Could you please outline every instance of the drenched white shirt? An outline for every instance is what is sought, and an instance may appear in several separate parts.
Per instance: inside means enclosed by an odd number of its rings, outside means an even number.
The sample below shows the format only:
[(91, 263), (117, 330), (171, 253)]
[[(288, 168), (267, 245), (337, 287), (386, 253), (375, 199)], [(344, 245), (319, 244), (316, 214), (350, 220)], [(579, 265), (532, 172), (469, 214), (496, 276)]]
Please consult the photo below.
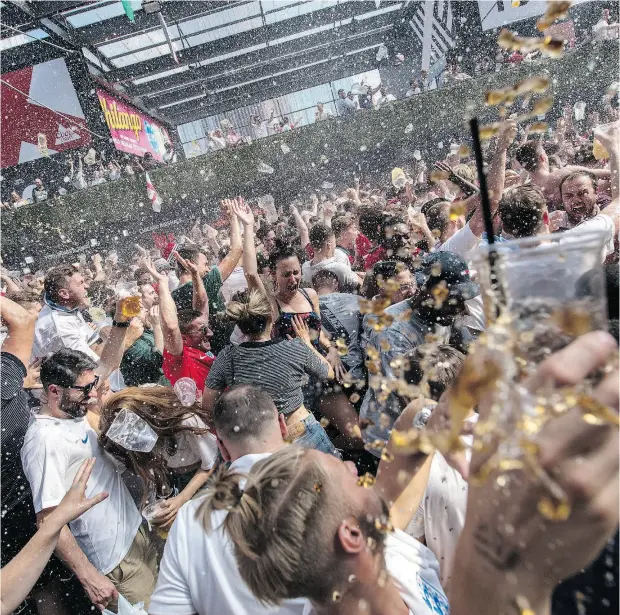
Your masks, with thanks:
[[(203, 500), (198, 498), (184, 505), (180, 510), (168, 536), (161, 564), (156, 588), (151, 598), (149, 615), (263, 615), (271, 614), (286, 615), (301, 615), (306, 601), (302, 599), (286, 601), (279, 607), (268, 607), (259, 603), (240, 576), (232, 545), (222, 526), (228, 513), (222, 510), (212, 513), (211, 524), (214, 529), (209, 535), (205, 530), (201, 519), (196, 516)], [(255, 463), (269, 456), (269, 454), (255, 454), (242, 456), (231, 464), (230, 468), (246, 474)]]
[(94, 457), (96, 461), (87, 485), (86, 497), (90, 498), (102, 492), (107, 492), (110, 496), (70, 523), (69, 527), (79, 546), (93, 566), (104, 575), (115, 569), (128, 553), (142, 522), (142, 517), (135, 505), (121, 475), (124, 468), (110, 457), (99, 445), (96, 432), (89, 425), (85, 417), (80, 419), (58, 419), (44, 415), (37, 415), (27, 430), (21, 452), (21, 457), (24, 473), (31, 487), (35, 512), (56, 507), (70, 488), (77, 472), (85, 460)]

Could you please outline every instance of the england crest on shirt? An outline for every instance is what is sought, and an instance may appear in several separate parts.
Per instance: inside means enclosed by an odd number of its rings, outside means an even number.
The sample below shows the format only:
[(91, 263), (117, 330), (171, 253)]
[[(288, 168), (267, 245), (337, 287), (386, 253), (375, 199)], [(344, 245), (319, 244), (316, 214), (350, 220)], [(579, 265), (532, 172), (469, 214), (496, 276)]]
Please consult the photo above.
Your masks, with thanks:
[(419, 589), (425, 603), (433, 614), (440, 615), (449, 615), (449, 604), (445, 595), (424, 579), (417, 572), (416, 576)]

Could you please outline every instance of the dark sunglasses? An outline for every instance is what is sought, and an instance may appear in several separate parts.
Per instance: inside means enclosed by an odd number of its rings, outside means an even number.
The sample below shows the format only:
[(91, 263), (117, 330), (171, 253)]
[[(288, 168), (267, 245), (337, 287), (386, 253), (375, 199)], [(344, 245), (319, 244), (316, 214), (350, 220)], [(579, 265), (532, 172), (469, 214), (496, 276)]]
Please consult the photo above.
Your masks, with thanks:
[(83, 386), (72, 386), (67, 388), (81, 391), (84, 397), (87, 398), (93, 389), (98, 385), (99, 381), (99, 376), (96, 376), (93, 382)]

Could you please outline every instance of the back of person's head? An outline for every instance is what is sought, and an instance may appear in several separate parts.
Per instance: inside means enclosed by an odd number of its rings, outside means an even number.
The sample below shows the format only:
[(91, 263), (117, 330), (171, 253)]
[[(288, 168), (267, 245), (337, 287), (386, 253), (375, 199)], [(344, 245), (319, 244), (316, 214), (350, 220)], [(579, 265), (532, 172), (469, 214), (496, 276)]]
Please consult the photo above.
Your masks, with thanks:
[(134, 275), (134, 279), (135, 281), (139, 281), (142, 277), (146, 276), (150, 276), (150, 273), (146, 267), (139, 267), (135, 270)]
[(573, 163), (577, 165), (592, 167), (598, 164), (598, 161), (594, 155), (592, 142), (587, 142), (589, 143), (584, 143), (575, 148), (574, 154)]
[(387, 281), (395, 276), (399, 272), (400, 268), (405, 267), (402, 262), (392, 261), (380, 261), (373, 266), (366, 274), (362, 285), (361, 294), (366, 300), (371, 300), (380, 293), (381, 288)]
[(246, 335), (252, 336), (262, 334), (272, 319), (272, 306), (267, 296), (261, 291), (255, 289), (251, 290), (247, 289), (246, 290), (236, 293), (233, 299), (226, 306), (226, 316), (231, 320), (236, 323), (240, 330)]
[(318, 223), (311, 228), (309, 232), (309, 238), (312, 248), (316, 251), (320, 250), (327, 246), (334, 233), (330, 227), (323, 223)]
[(428, 227), (435, 235), (442, 236), (446, 231), (450, 223), (450, 204), (445, 201), (440, 201), (429, 208), (426, 213), (426, 218)]
[(198, 318), (202, 316), (202, 312), (198, 310), (190, 308), (191, 309), (187, 309), (179, 310), (177, 314), (179, 325), (179, 329), (182, 334), (188, 333), (189, 329), (194, 321)]
[(336, 216), (332, 221), (332, 229), (334, 234), (337, 239), (345, 232), (355, 223), (355, 219), (353, 215), (347, 213)]
[(61, 299), (59, 292), (62, 289), (66, 288), (67, 280), (72, 276), (78, 272), (70, 265), (65, 265), (63, 264), (50, 269), (47, 273), (44, 280), (44, 291), (47, 298), (55, 303), (59, 303)]
[(243, 384), (232, 387), (221, 395), (213, 406), (212, 415), (212, 421), (218, 436), (221, 440), (238, 442), (259, 439), (266, 434), (279, 432), (278, 411), (270, 395), (258, 386), (249, 384)]
[(429, 210), (436, 204), (446, 202), (444, 198), (440, 197), (436, 197), (434, 198), (429, 200), (424, 203), (421, 207), (421, 213), (422, 213), (426, 216)]
[(541, 190), (536, 185), (528, 185), (511, 187), (505, 190), (499, 203), (498, 211), (505, 231), (516, 238), (536, 236), (542, 229), (544, 222), (544, 217), (547, 211), (546, 200)]
[(88, 355), (81, 351), (72, 349), (62, 349), (43, 360), (40, 369), (40, 379), (45, 391), (53, 384), (63, 388), (69, 388), (75, 385), (77, 379), (86, 371), (93, 370), (98, 366)]
[(469, 182), (473, 184), (475, 183), (477, 178), (474, 169), (468, 165), (463, 163), (458, 163), (452, 170), (456, 175)]
[(435, 345), (431, 344), (424, 344), (418, 346), (406, 355), (408, 366), (404, 374), (404, 378), (409, 384), (418, 385), (424, 380), (428, 385), (429, 389), (428, 396), (437, 402), (441, 396), (451, 385), (463, 366), (465, 355), (451, 346), (444, 344)]
[(516, 158), (526, 171), (531, 172), (535, 171), (539, 165), (539, 159), (540, 145), (539, 141), (533, 140), (528, 140), (516, 150)]
[(377, 242), (381, 239), (381, 226), (383, 219), (383, 214), (381, 210), (375, 206), (369, 205), (365, 205), (359, 209), (359, 226), (360, 230), (370, 241)]
[(312, 287), (316, 290), (328, 287), (332, 289), (332, 292), (338, 292), (339, 288), (339, 280), (337, 274), (328, 269), (320, 269), (314, 273), (312, 277)]
[(228, 510), (224, 527), (234, 546), (235, 555), (241, 576), (258, 600), (267, 604), (278, 604), (283, 600), (304, 597), (320, 603), (332, 601), (333, 586), (345, 584), (350, 572), (346, 566), (338, 566), (341, 553), (335, 547), (337, 530), (343, 519), (356, 515), (364, 529), (369, 526), (377, 545), (383, 546), (383, 534), (374, 531), (374, 521), (366, 523), (364, 511), (354, 509), (351, 503), (342, 498), (320, 461), (321, 453), (301, 447), (289, 446), (254, 465), (242, 490), (239, 483), (246, 477), (237, 473), (224, 471), (219, 474), (209, 490), (200, 510), (207, 532), (212, 531), (211, 518), (215, 510)]

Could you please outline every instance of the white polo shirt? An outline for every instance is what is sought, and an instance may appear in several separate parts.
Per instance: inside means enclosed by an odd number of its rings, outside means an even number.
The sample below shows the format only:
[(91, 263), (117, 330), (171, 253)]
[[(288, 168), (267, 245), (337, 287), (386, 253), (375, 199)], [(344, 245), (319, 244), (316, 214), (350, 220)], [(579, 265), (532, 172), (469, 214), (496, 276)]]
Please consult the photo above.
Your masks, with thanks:
[(85, 418), (77, 419), (59, 419), (44, 415), (36, 415), (27, 430), (21, 452), (22, 465), (31, 488), (35, 513), (57, 506), (71, 486), (78, 469), (85, 460), (92, 457), (96, 459), (86, 490), (87, 499), (105, 491), (109, 497), (86, 512), (68, 525), (79, 546), (96, 569), (104, 575), (114, 570), (127, 554), (134, 540), (142, 521), (142, 517), (135, 505), (121, 475), (124, 468), (115, 462), (99, 445), (96, 432), (92, 430)]
[(69, 311), (54, 308), (46, 304), (39, 313), (35, 327), (35, 336), (32, 353), (33, 359), (44, 358), (64, 348), (70, 348), (84, 352), (95, 361), (99, 361), (99, 356), (89, 347), (98, 341), (99, 333), (88, 326), (79, 310)]
[[(301, 615), (306, 601), (302, 599), (287, 601), (279, 607), (268, 607), (259, 603), (241, 577), (234, 554), (233, 546), (222, 525), (227, 515), (227, 511), (217, 511), (212, 515), (211, 524), (214, 530), (208, 535), (200, 518), (196, 518), (196, 514), (204, 498), (197, 498), (184, 505), (179, 511), (167, 539), (156, 588), (150, 600), (149, 615), (260, 615), (264, 614)], [(269, 454), (255, 454), (242, 456), (231, 464), (230, 469), (247, 473), (255, 463), (269, 456)]]

